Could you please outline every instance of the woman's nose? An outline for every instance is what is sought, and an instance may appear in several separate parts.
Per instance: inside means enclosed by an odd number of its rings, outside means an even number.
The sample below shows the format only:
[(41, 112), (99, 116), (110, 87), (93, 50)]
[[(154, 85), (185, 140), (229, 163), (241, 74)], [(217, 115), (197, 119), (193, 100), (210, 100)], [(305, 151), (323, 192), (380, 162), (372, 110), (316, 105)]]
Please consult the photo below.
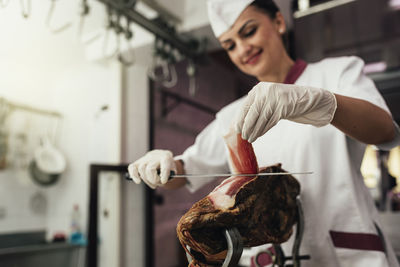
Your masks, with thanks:
[(245, 42), (242, 42), (238, 44), (238, 49), (239, 55), (240, 57), (247, 56), (249, 53), (250, 55), (251, 49), (252, 51), (252, 46), (249, 44)]

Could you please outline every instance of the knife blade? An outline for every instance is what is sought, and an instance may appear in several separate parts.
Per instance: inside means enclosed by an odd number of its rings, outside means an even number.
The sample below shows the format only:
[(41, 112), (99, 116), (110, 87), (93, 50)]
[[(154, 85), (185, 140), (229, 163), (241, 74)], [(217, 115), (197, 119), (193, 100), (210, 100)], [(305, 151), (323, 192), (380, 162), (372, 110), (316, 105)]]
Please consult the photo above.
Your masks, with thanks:
[[(242, 174), (228, 173), (200, 174), (175, 174), (175, 172), (170, 170), (170, 174), (168, 180), (170, 180), (174, 178), (198, 178), (217, 177), (221, 177), (242, 176), (266, 176), (287, 175), (308, 175), (313, 173), (312, 171), (300, 172), (284, 172), (268, 173), (268, 172), (252, 174)], [(132, 180), (132, 179), (129, 174), (130, 173), (125, 173), (125, 178), (128, 180)], [(157, 173), (160, 174), (160, 172), (158, 169)]]
[(187, 178), (214, 177), (220, 177), (241, 176), (264, 176), (285, 175), (306, 175), (314, 173), (312, 171), (308, 171), (306, 172), (287, 172), (265, 173), (245, 174), (225, 173), (204, 174), (177, 174), (171, 173), (169, 179), (176, 178), (184, 178), (189, 177)]

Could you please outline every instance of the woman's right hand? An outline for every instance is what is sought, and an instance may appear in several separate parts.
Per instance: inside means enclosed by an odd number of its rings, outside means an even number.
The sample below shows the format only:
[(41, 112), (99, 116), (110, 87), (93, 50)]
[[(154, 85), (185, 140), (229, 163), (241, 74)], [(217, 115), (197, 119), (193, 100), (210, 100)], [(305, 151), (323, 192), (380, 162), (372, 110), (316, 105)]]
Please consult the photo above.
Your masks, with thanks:
[(142, 179), (150, 188), (154, 189), (158, 186), (163, 186), (168, 182), (171, 170), (177, 173), (176, 165), (174, 161), (172, 152), (168, 150), (152, 150), (145, 154), (144, 156), (128, 166), (128, 171), (130, 176), (134, 181), (135, 183), (140, 184)]

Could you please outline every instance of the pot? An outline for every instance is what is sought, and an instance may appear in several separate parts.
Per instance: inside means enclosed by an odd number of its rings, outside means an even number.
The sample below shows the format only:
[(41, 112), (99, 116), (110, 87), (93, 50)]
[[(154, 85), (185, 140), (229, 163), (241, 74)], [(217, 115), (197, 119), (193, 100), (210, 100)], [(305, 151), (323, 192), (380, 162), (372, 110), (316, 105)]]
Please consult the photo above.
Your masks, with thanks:
[(34, 159), (39, 170), (45, 173), (52, 175), (60, 174), (64, 172), (66, 167), (66, 162), (65, 158), (61, 152), (53, 145), (51, 143), (47, 138), (42, 143), (42, 145), (37, 148), (34, 152)]
[(51, 143), (48, 139), (44, 139), (41, 144), (34, 152), (34, 156), (33, 160), (29, 163), (29, 171), (33, 180), (37, 183), (41, 185), (50, 185), (56, 183), (61, 175), (66, 169), (66, 162), (65, 158), (61, 152), (54, 146)]
[(32, 160), (29, 165), (29, 172), (34, 182), (38, 183), (40, 185), (44, 185), (46, 186), (51, 185), (55, 183), (59, 180), (60, 174), (52, 174), (46, 173), (42, 171), (38, 168), (36, 163), (35, 160)]

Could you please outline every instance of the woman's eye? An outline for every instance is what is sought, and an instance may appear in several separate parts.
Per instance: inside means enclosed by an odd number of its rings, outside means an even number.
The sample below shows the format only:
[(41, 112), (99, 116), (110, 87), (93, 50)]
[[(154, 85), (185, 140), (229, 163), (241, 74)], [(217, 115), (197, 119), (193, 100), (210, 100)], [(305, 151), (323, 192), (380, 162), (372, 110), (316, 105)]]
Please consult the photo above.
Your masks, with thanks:
[(230, 42), (228, 43), (226, 43), (222, 45), (223, 49), (227, 51), (232, 51), (235, 47), (235, 45), (232, 41), (232, 43)]
[(254, 27), (250, 29), (245, 32), (244, 31), (244, 36), (247, 37), (249, 37), (253, 35), (256, 31), (256, 27)]
[(236, 45), (232, 44), (226, 47), (227, 52), (228, 51), (232, 51), (235, 47), (235, 46)]

